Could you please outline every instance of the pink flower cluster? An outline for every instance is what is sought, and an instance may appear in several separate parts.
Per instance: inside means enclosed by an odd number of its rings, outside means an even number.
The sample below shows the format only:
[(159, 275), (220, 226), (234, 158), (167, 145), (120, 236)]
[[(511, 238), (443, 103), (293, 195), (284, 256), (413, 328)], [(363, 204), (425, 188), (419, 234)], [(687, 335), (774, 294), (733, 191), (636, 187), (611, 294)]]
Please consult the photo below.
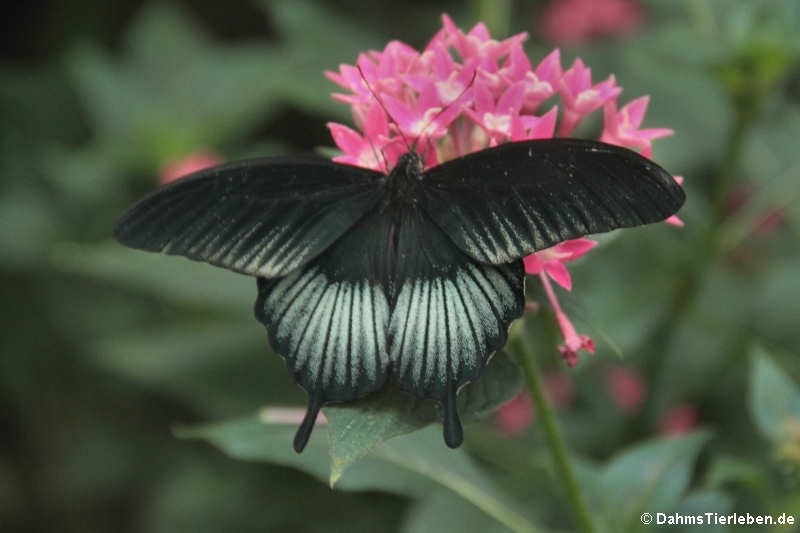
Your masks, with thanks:
[(644, 14), (642, 7), (636, 0), (551, 0), (540, 16), (540, 29), (543, 35), (552, 41), (567, 45), (576, 45), (592, 39), (593, 37), (621, 35), (637, 28), (643, 22)]
[[(521, 47), (528, 34), (522, 33), (501, 41), (492, 38), (484, 24), (479, 23), (466, 34), (446, 15), (442, 15), (443, 26), (421, 53), (400, 41), (389, 42), (384, 49), (360, 54), (355, 65), (340, 65), (339, 72), (326, 72), (327, 76), (347, 92), (333, 94), (333, 98), (350, 105), (356, 129), (335, 123), (328, 124), (334, 140), (343, 153), (336, 161), (388, 172), (411, 142), (426, 158), (426, 167), (504, 142), (544, 138), (570, 135), (588, 114), (602, 109), (604, 122), (601, 140), (637, 150), (647, 157), (651, 157), (653, 140), (673, 133), (668, 129), (640, 129), (648, 103), (646, 96), (618, 108), (618, 98), (622, 91), (613, 76), (594, 84), (590, 69), (578, 58), (567, 71), (562, 68), (559, 49), (554, 50), (534, 67)], [(559, 352), (570, 366), (577, 364), (579, 350), (594, 351), (594, 343), (588, 336), (578, 334), (559, 304), (548, 278), (570, 291), (570, 276), (564, 264), (585, 254), (595, 243), (587, 239), (575, 239), (525, 258), (526, 271), (531, 274), (538, 274), (555, 311), (564, 339)], [(541, 109), (544, 102), (555, 102), (547, 109)]]

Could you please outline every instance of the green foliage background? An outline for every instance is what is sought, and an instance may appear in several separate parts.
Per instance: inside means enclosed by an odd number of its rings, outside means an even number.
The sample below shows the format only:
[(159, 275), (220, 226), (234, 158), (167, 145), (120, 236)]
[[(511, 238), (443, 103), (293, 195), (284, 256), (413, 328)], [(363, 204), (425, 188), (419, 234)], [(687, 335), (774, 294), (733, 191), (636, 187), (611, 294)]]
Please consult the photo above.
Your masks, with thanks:
[[(421, 48), (435, 31), (445, 10), (466, 30), (484, 15), (498, 37), (529, 30), (527, 49), (534, 63), (552, 47), (537, 36), (538, 3), (504, 1), (460, 3), (317, 1), (231, 3), (81, 0), (24, 4), (21, 15), (5, 19), (0, 67), (0, 325), (0, 526), (3, 531), (238, 531), (567, 531), (573, 527), (537, 424), (516, 438), (503, 437), (485, 414), (520, 387), (514, 363), (500, 358), (486, 382), (463, 400), (476, 421), (466, 427), (466, 444), (456, 452), (445, 449), (437, 425), (413, 432), (436, 417), (431, 407), (384, 395), (354, 408), (328, 409), (330, 439), (321, 425), (300, 457), (291, 450), (293, 427), (270, 423), (263, 406), (303, 405), (304, 396), (267, 345), (263, 328), (250, 316), (256, 290), (254, 280), (183, 260), (128, 251), (110, 240), (112, 222), (130, 202), (154, 187), (163, 162), (206, 148), (229, 158), (304, 152), (331, 146), (326, 121), (349, 122), (346, 106), (332, 102), (323, 72), (396, 38)], [(601, 237), (602, 245), (574, 267), (574, 293), (564, 297), (568, 311), (598, 342), (598, 353), (570, 372), (576, 399), (557, 413), (579, 466), (580, 484), (603, 531), (639, 531), (641, 512), (800, 513), (800, 363), (797, 336), (800, 319), (800, 163), (800, 4), (792, 0), (648, 0), (646, 24), (632, 35), (562, 49), (565, 66), (581, 55), (598, 80), (613, 72), (625, 90), (621, 102), (651, 94), (645, 127), (672, 127), (676, 136), (656, 142), (655, 159), (686, 181), (685, 229), (660, 226)], [(552, 314), (544, 308), (515, 329), (515, 343), (533, 351), (545, 367), (562, 372)], [(620, 410), (608, 396), (607, 369), (621, 365), (642, 374), (648, 386), (646, 402), (634, 415)], [(697, 430), (669, 440), (659, 434), (659, 420), (677, 405), (692, 405), (700, 415)], [(773, 232), (756, 230), (765, 213), (778, 211), (782, 220)], [(749, 190), (748, 200), (734, 215), (728, 209), (733, 190)]]

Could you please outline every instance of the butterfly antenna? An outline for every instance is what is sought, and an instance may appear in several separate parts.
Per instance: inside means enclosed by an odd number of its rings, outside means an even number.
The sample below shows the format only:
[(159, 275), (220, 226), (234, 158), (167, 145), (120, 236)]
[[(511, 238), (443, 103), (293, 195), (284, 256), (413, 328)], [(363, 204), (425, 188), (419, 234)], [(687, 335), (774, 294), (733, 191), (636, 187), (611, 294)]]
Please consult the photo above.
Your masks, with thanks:
[[(382, 159), (378, 157), (378, 152), (371, 138), (367, 137), (372, 151), (375, 158), (376, 162), (380, 163)], [(384, 151), (381, 147), (380, 153), (382, 157), (383, 166), (382, 170), (386, 172), (388, 169), (388, 161)]]
[(360, 65), (358, 63), (356, 66), (365, 85), (384, 111), (391, 121), (394, 122), (397, 127), (397, 129), (405, 144), (409, 152), (413, 151), (411, 146), (404, 134), (401, 127), (388, 111), (384, 103), (377, 93), (373, 89), (367, 80)]

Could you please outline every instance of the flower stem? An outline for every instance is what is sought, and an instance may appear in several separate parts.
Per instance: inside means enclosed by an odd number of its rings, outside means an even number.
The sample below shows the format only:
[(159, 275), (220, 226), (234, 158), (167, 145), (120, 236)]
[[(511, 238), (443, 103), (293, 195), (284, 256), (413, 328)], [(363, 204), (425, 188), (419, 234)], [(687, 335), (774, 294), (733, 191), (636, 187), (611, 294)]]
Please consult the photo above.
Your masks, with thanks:
[(539, 418), (554, 461), (557, 475), (561, 480), (565, 489), (567, 498), (580, 531), (587, 533), (593, 533), (595, 529), (573, 470), (566, 445), (551, 405), (544, 389), (540, 371), (532, 351), (523, 346), (524, 343), (518, 340), (518, 360), (522, 367), (526, 385), (537, 408), (537, 414)]
[(505, 35), (509, 34), (509, 29), (512, 18), (512, 11), (513, 5), (511, 0), (472, 0), (470, 4), (473, 20), (483, 21), (488, 27), (492, 34)]

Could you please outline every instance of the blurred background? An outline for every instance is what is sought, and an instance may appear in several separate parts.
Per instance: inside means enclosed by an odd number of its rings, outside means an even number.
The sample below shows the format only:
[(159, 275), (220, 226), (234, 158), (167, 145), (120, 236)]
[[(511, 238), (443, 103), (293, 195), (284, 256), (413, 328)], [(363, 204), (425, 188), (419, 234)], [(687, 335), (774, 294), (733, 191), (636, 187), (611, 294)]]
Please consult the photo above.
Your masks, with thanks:
[[(529, 31), (526, 49), (534, 65), (557, 45), (566, 68), (580, 55), (599, 81), (612, 73), (623, 88), (622, 103), (649, 93), (651, 99), (644, 127), (672, 127), (676, 135), (655, 142), (654, 159), (686, 180), (685, 228), (664, 225), (612, 235), (573, 267), (573, 293), (559, 293), (580, 331), (596, 339), (598, 351), (570, 370), (558, 359), (555, 320), (546, 308), (524, 321), (530, 342), (546, 369), (546, 382), (594, 512), (607, 517), (608, 531), (636, 531), (641, 511), (796, 513), (800, 510), (800, 364), (797, 335), (800, 324), (800, 162), (800, 3), (792, 0), (370, 2), (307, 0), (291, 2), (123, 1), (22, 2), (2, 19), (0, 70), (0, 308), (0, 530), (5, 531), (121, 532), (228, 531), (507, 531), (446, 482), (419, 487), (377, 479), (334, 490), (290, 451), (290, 433), (277, 445), (288, 454), (263, 457), (173, 436), (176, 424), (195, 424), (249, 416), (265, 405), (304, 405), (306, 395), (295, 387), (253, 316), (254, 280), (187, 261), (126, 250), (109, 239), (113, 222), (123, 209), (168, 176), (198, 165), (253, 156), (312, 152), (332, 146), (326, 122), (351, 123), (348, 107), (329, 99), (335, 88), (322, 74), (396, 38), (421, 49), (439, 28), (445, 11), (466, 31), (482, 19), (497, 38)], [(519, 510), (524, 522), (566, 532), (571, 522), (530, 402), (522, 395), (468, 428), (460, 457), (495, 498)]]

